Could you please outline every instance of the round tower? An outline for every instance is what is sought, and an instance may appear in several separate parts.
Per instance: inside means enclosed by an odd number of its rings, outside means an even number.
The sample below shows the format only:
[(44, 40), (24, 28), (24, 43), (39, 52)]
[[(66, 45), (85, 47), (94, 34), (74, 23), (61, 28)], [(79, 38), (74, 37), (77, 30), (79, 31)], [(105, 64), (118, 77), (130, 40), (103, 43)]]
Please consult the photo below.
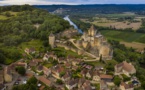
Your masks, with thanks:
[(55, 35), (51, 33), (49, 36), (49, 45), (52, 47), (50, 48), (54, 48), (55, 44)]

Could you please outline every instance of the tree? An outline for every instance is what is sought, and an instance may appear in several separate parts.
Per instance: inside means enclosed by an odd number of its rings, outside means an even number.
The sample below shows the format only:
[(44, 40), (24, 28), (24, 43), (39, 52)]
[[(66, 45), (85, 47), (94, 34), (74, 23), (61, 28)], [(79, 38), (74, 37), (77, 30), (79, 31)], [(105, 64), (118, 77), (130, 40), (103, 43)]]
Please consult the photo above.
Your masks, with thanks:
[(37, 84), (37, 80), (36, 77), (32, 76), (34, 77), (32, 77), (28, 80), (27, 84)]
[(60, 84), (61, 86), (63, 83), (63, 81), (59, 79), (57, 79), (56, 83)]
[(144, 89), (145, 89), (145, 81), (141, 83), (141, 87)]
[(10, 17), (11, 16), (10, 12), (7, 12), (6, 11), (5, 16)]
[(5, 63), (3, 62), (7, 59), (6, 58), (0, 51), (0, 63)]
[(22, 66), (18, 66), (17, 68), (16, 66), (16, 71), (21, 75), (25, 75), (26, 71), (26, 69)]
[(102, 53), (100, 56), (100, 60), (98, 61), (102, 62)]
[(122, 80), (118, 77), (120, 76), (115, 76), (113, 80), (114, 84), (118, 86), (120, 85), (121, 81)]

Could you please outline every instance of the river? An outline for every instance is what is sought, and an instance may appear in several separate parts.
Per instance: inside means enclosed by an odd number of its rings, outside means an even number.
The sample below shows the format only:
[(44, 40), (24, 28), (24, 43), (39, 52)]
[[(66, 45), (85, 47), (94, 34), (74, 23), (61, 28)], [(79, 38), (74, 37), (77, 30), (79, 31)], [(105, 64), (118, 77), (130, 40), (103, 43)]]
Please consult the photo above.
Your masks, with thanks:
[(83, 33), (81, 29), (79, 29), (77, 25), (73, 22), (71, 20), (69, 17), (69, 15), (65, 16), (64, 18), (62, 18), (70, 23), (70, 25), (74, 26), (74, 29), (78, 30), (78, 32), (82, 34)]

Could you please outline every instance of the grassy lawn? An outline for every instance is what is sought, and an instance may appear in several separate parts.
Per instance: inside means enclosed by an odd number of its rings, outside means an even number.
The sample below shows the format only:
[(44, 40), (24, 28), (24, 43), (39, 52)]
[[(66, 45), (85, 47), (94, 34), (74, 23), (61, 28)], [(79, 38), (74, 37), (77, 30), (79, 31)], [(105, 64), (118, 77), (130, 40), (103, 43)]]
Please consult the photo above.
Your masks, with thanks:
[(32, 48), (33, 47), (37, 50), (39, 50), (43, 48), (43, 44), (42, 46), (43, 42), (39, 40), (32, 40), (28, 42), (24, 42), (19, 45), (19, 48), (24, 51), (26, 47), (27, 48)]
[(53, 66), (53, 64), (49, 63), (48, 63), (44, 65), (45, 67), (49, 68)]
[(90, 65), (97, 66), (105, 66), (105, 64), (101, 62), (97, 61), (93, 61), (95, 62), (84, 62)]
[(0, 20), (4, 20), (8, 19), (6, 16), (2, 15), (0, 15)]
[(96, 90), (100, 90), (100, 83), (92, 85), (96, 87)]
[(8, 11), (12, 16), (9, 17), (5, 16), (5, 14), (6, 12), (1, 13), (0, 16), (0, 20), (5, 20), (10, 18), (14, 16), (18, 16), (16, 15), (20, 12), (16, 12)]
[(8, 65), (14, 62), (14, 60), (6, 59), (4, 62), (4, 64)]
[(131, 32), (124, 32), (120, 31), (108, 30), (102, 30), (101, 33), (108, 39), (116, 40), (121, 41), (132, 42), (136, 42), (145, 43), (145, 34), (141, 33)]
[(74, 56), (78, 58), (82, 58), (83, 57), (77, 54), (77, 53), (70, 50), (65, 50), (65, 49), (61, 47), (56, 47), (58, 48), (54, 48), (53, 51), (61, 53), (63, 53), (67, 56), (70, 55)]

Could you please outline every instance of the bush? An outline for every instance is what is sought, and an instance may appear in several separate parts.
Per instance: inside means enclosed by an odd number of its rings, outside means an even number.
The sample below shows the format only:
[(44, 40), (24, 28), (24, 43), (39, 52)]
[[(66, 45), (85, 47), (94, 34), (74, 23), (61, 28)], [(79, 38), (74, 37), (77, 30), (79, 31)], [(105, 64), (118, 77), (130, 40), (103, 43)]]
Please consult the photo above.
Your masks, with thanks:
[(122, 74), (123, 80), (124, 82), (129, 81), (132, 79), (124, 74)]
[(121, 81), (121, 80), (119, 76), (115, 76), (113, 80), (114, 84), (118, 86), (120, 85)]
[(60, 85), (64, 84), (63, 83), (63, 81), (59, 79), (57, 79), (56, 83)]
[(20, 66), (18, 67), (16, 67), (16, 71), (21, 75), (25, 75), (26, 71), (26, 69), (24, 67)]

